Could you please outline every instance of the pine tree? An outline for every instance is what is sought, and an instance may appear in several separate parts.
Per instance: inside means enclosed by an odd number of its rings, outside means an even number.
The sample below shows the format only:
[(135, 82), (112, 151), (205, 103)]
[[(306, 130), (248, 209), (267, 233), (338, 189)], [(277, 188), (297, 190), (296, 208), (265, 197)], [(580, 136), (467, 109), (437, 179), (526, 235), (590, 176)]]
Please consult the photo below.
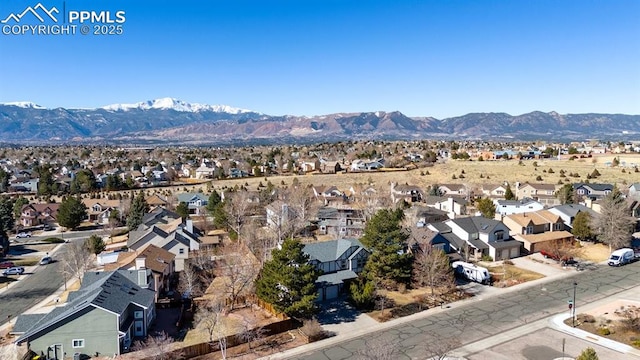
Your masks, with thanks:
[(180, 202), (176, 208), (176, 213), (184, 220), (188, 218), (189, 216), (189, 209), (187, 204), (185, 203), (187, 202)]
[(62, 200), (58, 210), (57, 218), (59, 225), (67, 228), (74, 229), (78, 227), (81, 223), (87, 216), (87, 208), (78, 197), (70, 196)]
[(214, 190), (211, 194), (208, 199), (208, 202), (206, 208), (212, 215), (216, 211), (217, 207), (221, 205), (222, 201), (221, 197), (218, 192)]
[(390, 210), (392, 209), (381, 209), (367, 223), (364, 230), (364, 234), (360, 241), (371, 253), (367, 262), (364, 270), (366, 278), (377, 283), (386, 288), (393, 288), (401, 283), (408, 285), (411, 279), (412, 265), (413, 256), (406, 251), (407, 247), (408, 233), (400, 226), (404, 216), (402, 209)]
[(14, 226), (13, 204), (9, 198), (3, 197), (0, 200), (0, 236), (6, 237), (8, 232), (12, 230)]
[(572, 184), (566, 184), (556, 192), (556, 197), (560, 200), (561, 204), (570, 204), (574, 203), (574, 189)]
[(91, 235), (87, 241), (87, 247), (89, 251), (96, 255), (101, 253), (101, 252), (105, 250), (106, 246), (101, 236), (95, 235)]
[(589, 347), (584, 350), (581, 353), (576, 359), (577, 360), (599, 360), (599, 358), (596, 353), (594, 349), (590, 347)]
[(582, 240), (586, 240), (593, 237), (593, 232), (591, 226), (591, 218), (590, 214), (586, 212), (580, 211), (575, 217), (572, 226), (572, 232), (575, 237)]
[(256, 287), (256, 295), (262, 300), (273, 305), (276, 310), (297, 319), (309, 319), (318, 311), (315, 302), (317, 295), (315, 283), (320, 273), (309, 261), (309, 256), (303, 252), (303, 245), (297, 240), (288, 238), (284, 240), (280, 249), (273, 249), (272, 254), (272, 259), (265, 263), (255, 283)]
[(495, 205), (491, 199), (487, 198), (483, 198), (478, 201), (476, 207), (477, 205), (478, 212), (479, 210), (482, 215), (482, 216), (486, 218), (493, 219), (495, 216), (496, 209)]
[(127, 227), (131, 230), (135, 230), (142, 223), (143, 215), (149, 212), (149, 206), (146, 201), (143, 191), (140, 191), (132, 200), (130, 209), (129, 213), (127, 217)]
[(507, 185), (505, 192), (505, 196), (504, 194), (505, 200), (513, 200), (515, 199), (515, 195), (514, 195), (510, 186), (511, 185)]

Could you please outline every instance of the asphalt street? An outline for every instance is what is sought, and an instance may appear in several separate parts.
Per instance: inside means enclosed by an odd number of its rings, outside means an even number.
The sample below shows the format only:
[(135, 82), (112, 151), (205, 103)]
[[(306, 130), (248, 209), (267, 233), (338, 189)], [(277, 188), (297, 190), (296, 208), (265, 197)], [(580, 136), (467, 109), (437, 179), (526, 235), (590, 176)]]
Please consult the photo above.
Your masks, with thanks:
[(432, 355), (435, 348), (441, 345), (444, 339), (454, 339), (459, 347), (511, 330), (557, 313), (568, 311), (568, 301), (573, 299), (574, 283), (576, 281), (576, 296), (577, 314), (585, 304), (596, 301), (640, 285), (640, 261), (626, 266), (615, 268), (600, 266), (595, 269), (578, 272), (570, 277), (525, 288), (519, 291), (495, 296), (484, 300), (452, 305), (448, 310), (409, 322), (381, 330), (369, 332), (365, 335), (340, 342), (329, 341), (326, 347), (289, 357), (291, 359), (320, 360), (332, 360), (358, 358), (383, 344), (390, 344), (395, 350), (393, 359), (425, 359)]
[[(64, 283), (64, 278), (61, 269), (61, 265), (60, 261), (56, 261), (48, 265), (36, 266), (33, 273), (26, 273), (16, 282), (10, 285), (8, 289), (0, 294), (0, 325), (2, 325), (39, 303), (59, 289)], [(29, 238), (19, 239), (12, 239), (12, 243), (19, 244), (37, 243), (46, 238), (53, 237), (62, 237), (61, 234), (53, 232), (49, 233), (45, 232), (40, 236), (33, 236)], [(100, 234), (104, 230), (94, 230), (65, 233), (64, 240), (74, 241), (88, 238), (92, 234)], [(64, 244), (55, 255), (53, 259), (63, 259), (65, 248)]]

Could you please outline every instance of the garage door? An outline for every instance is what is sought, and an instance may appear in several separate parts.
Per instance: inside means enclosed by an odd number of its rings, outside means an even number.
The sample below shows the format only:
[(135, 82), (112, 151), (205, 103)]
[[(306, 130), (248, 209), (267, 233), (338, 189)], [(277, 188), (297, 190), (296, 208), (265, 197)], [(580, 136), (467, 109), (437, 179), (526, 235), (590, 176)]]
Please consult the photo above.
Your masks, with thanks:
[(338, 297), (339, 288), (338, 285), (333, 285), (325, 288), (325, 300), (334, 299)]
[(502, 249), (500, 259), (505, 260), (510, 258), (509, 255), (509, 249)]
[(511, 258), (515, 258), (520, 256), (520, 249), (518, 248), (512, 248), (511, 251)]

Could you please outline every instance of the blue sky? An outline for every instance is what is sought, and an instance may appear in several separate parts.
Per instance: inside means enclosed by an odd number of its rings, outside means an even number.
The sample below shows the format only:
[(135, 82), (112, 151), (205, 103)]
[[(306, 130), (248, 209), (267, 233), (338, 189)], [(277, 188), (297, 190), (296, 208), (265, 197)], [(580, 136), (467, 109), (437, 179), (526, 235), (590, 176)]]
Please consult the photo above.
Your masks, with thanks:
[[(87, 108), (116, 103), (131, 103), (162, 97), (173, 97), (190, 102), (231, 105), (270, 114), (314, 115), (338, 112), (397, 110), (411, 116), (451, 117), (472, 112), (507, 112), (514, 115), (536, 110), (566, 113), (605, 112), (640, 114), (640, 0), (541, 0), (531, 1), (451, 0), (429, 1), (323, 0), (273, 1), (267, 0), (189, 1), (86, 1), (66, 0), (65, 10), (125, 10), (126, 18), (123, 35), (100, 36), (96, 35), (44, 36), (0, 34), (0, 102), (31, 101), (47, 107)], [(36, 5), (38, 1), (4, 0), (0, 2), (0, 18)], [(62, 8), (62, 0), (41, 0), (44, 6)]]

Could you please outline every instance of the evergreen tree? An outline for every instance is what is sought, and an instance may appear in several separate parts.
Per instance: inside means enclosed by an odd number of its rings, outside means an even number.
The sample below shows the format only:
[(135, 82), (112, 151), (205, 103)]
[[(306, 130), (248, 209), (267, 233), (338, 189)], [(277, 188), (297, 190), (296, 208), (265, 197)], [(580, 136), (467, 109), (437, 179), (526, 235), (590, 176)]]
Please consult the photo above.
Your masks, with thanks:
[(560, 200), (561, 204), (570, 204), (574, 203), (574, 189), (572, 184), (566, 184), (556, 192), (556, 197)]
[(493, 219), (495, 216), (496, 209), (495, 205), (491, 199), (487, 198), (483, 198), (479, 200), (478, 201), (476, 205), (476, 206), (481, 215), (486, 218)]
[(189, 210), (188, 206), (186, 202), (180, 202), (176, 208), (176, 213), (184, 220), (186, 220), (189, 216)]
[(130, 209), (127, 218), (127, 226), (130, 230), (134, 230), (138, 228), (142, 221), (144, 215), (149, 212), (149, 206), (146, 201), (144, 191), (140, 191), (136, 196), (132, 198)]
[(85, 193), (97, 189), (97, 182), (95, 176), (91, 170), (86, 169), (82, 169), (76, 173), (74, 178), (71, 184), (71, 193), (77, 193), (81, 192)]
[(513, 200), (516, 198), (512, 190), (510, 185), (507, 185), (505, 192), (505, 196), (504, 194), (505, 200)]
[(0, 236), (6, 237), (8, 232), (12, 230), (14, 225), (13, 203), (9, 198), (3, 197), (0, 200)]
[(581, 353), (576, 359), (577, 360), (599, 360), (599, 358), (597, 354), (593, 348), (589, 347), (584, 350)]
[(22, 207), (25, 205), (29, 204), (29, 202), (26, 197), (21, 196), (14, 202), (13, 207), (13, 211), (15, 219), (19, 219), (21, 215)]
[(50, 167), (49, 165), (38, 166), (34, 167), (34, 172), (38, 173), (39, 182), (38, 180), (37, 193), (39, 195), (50, 195), (54, 194), (54, 182)]
[(101, 236), (95, 235), (91, 235), (87, 241), (87, 247), (89, 251), (96, 255), (101, 253), (101, 252), (105, 250), (106, 246)]
[(0, 193), (3, 193), (8, 191), (9, 185), (9, 174), (2, 168), (0, 168)]
[(218, 206), (223, 203), (221, 197), (217, 191), (213, 190), (211, 194), (208, 199), (208, 202), (206, 208), (212, 216), (215, 211), (216, 211)]
[(376, 293), (375, 284), (371, 281), (360, 277), (358, 280), (351, 283), (349, 289), (349, 295), (351, 300), (355, 306), (359, 309), (370, 309), (374, 306), (376, 297)]
[(303, 252), (303, 245), (296, 239), (286, 239), (282, 244), (281, 249), (273, 249), (272, 254), (272, 259), (266, 262), (255, 282), (256, 288), (256, 295), (262, 300), (273, 305), (276, 310), (297, 319), (309, 319), (318, 311), (315, 302), (317, 295), (315, 283), (320, 273), (309, 261), (309, 256)]
[(87, 216), (87, 208), (78, 197), (70, 196), (63, 199), (59, 207), (57, 217), (58, 223), (62, 226), (67, 228), (74, 229), (78, 227), (81, 223)]
[(401, 222), (404, 217), (404, 212), (400, 209), (393, 210), (389, 209), (381, 209), (367, 223), (364, 230), (364, 234), (360, 241), (371, 253), (365, 267), (364, 271), (366, 276), (369, 280), (377, 282), (382, 286), (388, 288), (393, 288), (401, 283), (409, 284), (411, 279), (412, 265), (412, 255), (406, 251), (407, 247), (408, 234), (401, 226)]
[(573, 227), (572, 232), (575, 237), (579, 239), (584, 240), (591, 239), (593, 236), (593, 232), (591, 226), (591, 218), (590, 214), (586, 212), (580, 211), (575, 217), (572, 225)]

